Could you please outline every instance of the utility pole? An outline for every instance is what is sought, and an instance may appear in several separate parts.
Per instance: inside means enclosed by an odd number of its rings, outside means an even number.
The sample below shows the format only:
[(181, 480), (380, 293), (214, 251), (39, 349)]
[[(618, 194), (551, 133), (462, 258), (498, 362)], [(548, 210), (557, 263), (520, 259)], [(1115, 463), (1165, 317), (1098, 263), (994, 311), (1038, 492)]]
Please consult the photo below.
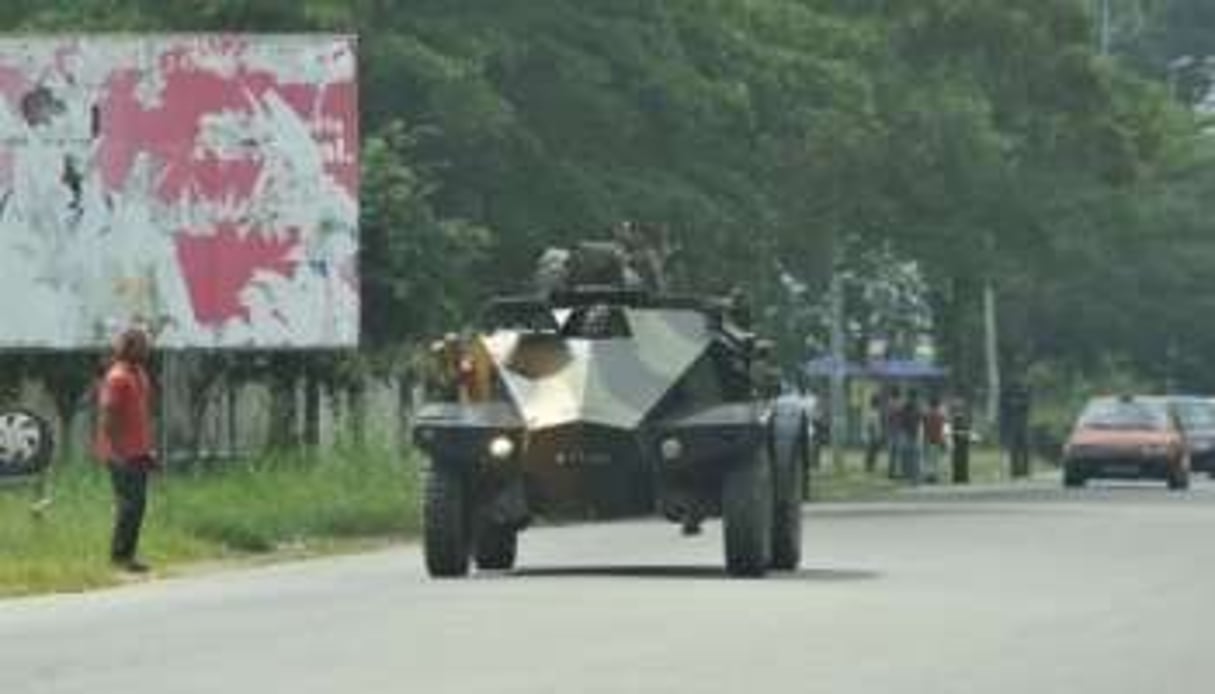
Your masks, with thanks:
[(1177, 391), (1176, 379), (1178, 352), (1177, 341), (1175, 337), (1171, 337), (1166, 348), (1166, 371), (1165, 390), (1166, 394), (1175, 394)]
[(1100, 4), (1099, 17), (1100, 24), (1099, 28), (1100, 44), (1100, 51), (1102, 55), (1109, 55), (1111, 50), (1112, 28), (1112, 15), (1111, 0), (1099, 0)]
[(985, 354), (987, 370), (987, 394), (986, 413), (988, 422), (994, 431), (998, 425), (999, 417), (1001, 383), (998, 346), (998, 327), (995, 291), (993, 283), (990, 279), (985, 283), (983, 296), (984, 302)]
[(832, 357), (831, 380), (831, 435), (832, 463), (837, 470), (843, 468), (843, 453), (842, 442), (847, 429), (845, 376), (846, 377), (844, 283), (838, 250), (833, 265), (830, 291), (831, 297), (831, 351)]

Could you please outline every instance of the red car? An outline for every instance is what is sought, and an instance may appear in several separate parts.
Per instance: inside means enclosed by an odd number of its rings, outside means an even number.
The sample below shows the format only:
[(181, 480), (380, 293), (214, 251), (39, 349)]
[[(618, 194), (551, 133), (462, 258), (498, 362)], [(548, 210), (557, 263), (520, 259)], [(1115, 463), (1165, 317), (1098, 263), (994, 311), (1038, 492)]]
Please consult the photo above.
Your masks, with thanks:
[(1064, 484), (1069, 487), (1078, 487), (1095, 478), (1134, 479), (1144, 478), (1165, 480), (1171, 490), (1188, 489), (1190, 481), (1190, 454), (1187, 440), (1176, 409), (1169, 400), (1162, 398), (1139, 398), (1124, 396), (1116, 398), (1107, 397), (1091, 400), (1084, 409), (1066, 445), (1064, 453)]

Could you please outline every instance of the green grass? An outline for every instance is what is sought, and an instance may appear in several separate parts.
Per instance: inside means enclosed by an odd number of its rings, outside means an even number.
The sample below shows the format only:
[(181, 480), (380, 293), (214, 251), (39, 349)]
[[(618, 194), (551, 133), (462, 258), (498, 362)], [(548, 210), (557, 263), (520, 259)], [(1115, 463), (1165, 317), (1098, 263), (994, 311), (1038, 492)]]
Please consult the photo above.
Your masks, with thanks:
[[(323, 553), (359, 546), (367, 539), (411, 537), (418, 531), (420, 494), (417, 455), (400, 459), (381, 451), (342, 451), (312, 461), (301, 455), (271, 456), (206, 472), (181, 472), (153, 477), (141, 553), (162, 574), (172, 574), (204, 562), (271, 556)], [(41, 517), (31, 514), (32, 489), (0, 487), (0, 595), (10, 595), (82, 590), (112, 585), (122, 580), (108, 565), (108, 545), (112, 516), (112, 494), (104, 468), (84, 462), (66, 466), (54, 474), (54, 505)], [(826, 453), (821, 468), (813, 473), (811, 490), (814, 501), (839, 501), (887, 498), (903, 486), (886, 478), (884, 466), (874, 474), (864, 473), (861, 453), (848, 451), (842, 468), (836, 469)], [(972, 479), (976, 484), (1007, 479), (996, 451), (981, 448), (972, 455)]]
[[(811, 499), (815, 501), (844, 501), (874, 499), (888, 497), (907, 485), (890, 479), (886, 475), (885, 456), (880, 457), (877, 471), (871, 474), (864, 471), (862, 452), (849, 450), (845, 452), (842, 468), (834, 466), (828, 451), (824, 451), (821, 467), (812, 472)], [(970, 479), (972, 484), (982, 484), (1008, 480), (1008, 475), (998, 450), (990, 448), (979, 448), (972, 451), (970, 462)], [(949, 462), (947, 458), (942, 461), (942, 470), (948, 482)], [(1044, 464), (1040, 461), (1035, 461), (1035, 469), (1041, 469)]]
[[(412, 536), (419, 524), (417, 459), (396, 460), (391, 454), (375, 451), (343, 451), (311, 462), (298, 455), (263, 458), (249, 463), (234, 463), (219, 471), (154, 476), (140, 553), (162, 572), (200, 561), (255, 556), (288, 548), (293, 552), (330, 551), (351, 539)], [(108, 545), (112, 516), (112, 493), (104, 469), (80, 462), (66, 467), (54, 475), (54, 504), (40, 517), (30, 512), (31, 491), (18, 488), (0, 490), (0, 595), (82, 590), (113, 584), (121, 579), (108, 567)]]

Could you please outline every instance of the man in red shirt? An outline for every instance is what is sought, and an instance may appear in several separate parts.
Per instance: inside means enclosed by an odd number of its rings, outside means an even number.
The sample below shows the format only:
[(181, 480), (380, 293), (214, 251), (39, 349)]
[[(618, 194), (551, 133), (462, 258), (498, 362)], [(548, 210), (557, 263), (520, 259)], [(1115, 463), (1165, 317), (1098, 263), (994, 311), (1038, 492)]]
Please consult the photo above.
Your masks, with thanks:
[(116, 516), (111, 545), (111, 560), (116, 567), (133, 572), (145, 572), (148, 568), (135, 557), (146, 504), (147, 475), (155, 466), (151, 413), (151, 387), (146, 367), (150, 354), (150, 339), (142, 329), (127, 329), (115, 341), (113, 358), (99, 389), (99, 414), (97, 444), (97, 455), (108, 467), (116, 499)]
[(930, 406), (923, 419), (923, 434), (927, 480), (932, 483), (938, 482), (941, 477), (940, 468), (946, 449), (946, 426), (948, 415), (939, 397), (933, 396), (930, 401)]

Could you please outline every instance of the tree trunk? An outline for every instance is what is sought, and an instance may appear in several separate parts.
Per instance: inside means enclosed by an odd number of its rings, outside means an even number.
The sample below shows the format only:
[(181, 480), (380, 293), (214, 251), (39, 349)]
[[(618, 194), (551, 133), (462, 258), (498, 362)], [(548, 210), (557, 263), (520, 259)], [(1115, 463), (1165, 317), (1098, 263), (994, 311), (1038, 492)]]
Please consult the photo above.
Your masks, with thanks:
[(237, 413), (239, 388), (240, 384), (229, 374), (225, 382), (225, 398), (227, 446), (226, 456), (233, 461), (238, 455), (239, 440), (238, 431), (238, 420)]
[(845, 313), (843, 281), (837, 264), (831, 283), (831, 338), (832, 372), (830, 381), (831, 407), (831, 432), (830, 441), (833, 466), (838, 470), (843, 469), (844, 459), (843, 447), (848, 433), (848, 418), (846, 398), (846, 371), (847, 357), (845, 347)]
[(366, 446), (366, 385), (361, 377), (348, 390), (350, 425), (350, 433), (352, 444), (357, 451)]
[(298, 437), (296, 433), (297, 410), (296, 387), (296, 371), (288, 364), (280, 364), (271, 381), (271, 406), (269, 436), (269, 445), (271, 449), (280, 451), (290, 449), (298, 443)]
[(994, 430), (999, 420), (999, 411), (1001, 380), (998, 343), (998, 327), (995, 288), (989, 279), (984, 288), (984, 324), (987, 379), (987, 388), (986, 415), (989, 426)]
[(312, 452), (319, 448), (321, 440), (320, 424), (322, 388), (318, 378), (315, 373), (307, 373), (305, 379), (304, 404), (305, 408), (303, 437), (305, 446)]

